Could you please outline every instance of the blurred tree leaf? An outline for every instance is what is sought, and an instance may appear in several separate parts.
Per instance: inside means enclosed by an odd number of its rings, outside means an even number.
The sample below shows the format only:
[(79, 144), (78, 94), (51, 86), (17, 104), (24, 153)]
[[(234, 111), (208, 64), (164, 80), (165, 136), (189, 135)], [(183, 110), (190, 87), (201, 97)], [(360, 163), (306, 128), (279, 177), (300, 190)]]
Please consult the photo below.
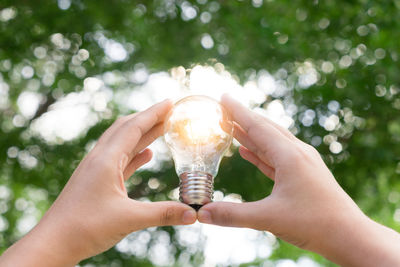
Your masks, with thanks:
[[(0, 200), (0, 213), (7, 226), (0, 230), (0, 253), (21, 235), (18, 221), (24, 216), (29, 205), (36, 207), (39, 218), (56, 197), (90, 146), (122, 111), (113, 100), (108, 106), (112, 114), (106, 119), (101, 119), (85, 133), (71, 141), (47, 142), (32, 134), (31, 124), (50, 110), (53, 103), (63, 96), (82, 91), (84, 78), (113, 72), (123, 74), (143, 65), (149, 72), (164, 71), (179, 65), (189, 68), (198, 63), (220, 62), (243, 83), (265, 69), (290, 89), (287, 93), (269, 95), (263, 109), (273, 100), (280, 99), (287, 107), (292, 99), (298, 110), (294, 113), (295, 124), (291, 129), (303, 140), (316, 146), (342, 186), (369, 216), (399, 231), (400, 227), (400, 162), (400, 122), (398, 118), (400, 107), (400, 78), (398, 72), (400, 25), (399, 17), (400, 1), (375, 2), (362, 0), (346, 1), (204, 1), (159, 0), (147, 1), (82, 1), (78, 0), (40, 1), (17, 1), (5, 0), (0, 3), (0, 185), (10, 191), (9, 196)], [(236, 153), (232, 156), (223, 160), (220, 172), (215, 182), (215, 188), (227, 194), (232, 193), (240, 194), (246, 202), (266, 197), (274, 184)], [(158, 172), (145, 171), (137, 174), (137, 183), (129, 186), (131, 197), (159, 200), (166, 199), (178, 182), (171, 164), (167, 164)], [(114, 249), (83, 262), (96, 265), (129, 266), (153, 266), (150, 259), (133, 257)], [(327, 266), (334, 266), (321, 257), (281, 242), (270, 259), (295, 258), (305, 255)], [(42, 98), (35, 115), (23, 120), (17, 99), (25, 92), (37, 92)], [(127, 54), (123, 60), (112, 60), (107, 53), (106, 43), (123, 46)], [(317, 70), (317, 81), (308, 86), (301, 86), (301, 71)], [(111, 86), (115, 94), (128, 88), (134, 90), (141, 84), (117, 82)], [(149, 189), (146, 182), (155, 176), (162, 184), (157, 191)], [(212, 38), (213, 46), (206, 50), (200, 43), (206, 33)], [(332, 130), (323, 123), (331, 116), (337, 116), (339, 122)], [(23, 162), (24, 157), (33, 157), (37, 162), (34, 167), (26, 167)], [(177, 260), (184, 248), (176, 243), (173, 257)], [(304, 119), (308, 110), (314, 111), (311, 125)], [(191, 258), (195, 265), (203, 260), (199, 252)], [(331, 145), (336, 141), (343, 148), (335, 153)], [(166, 228), (172, 240), (176, 240), (174, 228)], [(31, 66), (34, 71), (31, 76), (28, 69), (23, 70), (24, 66)], [(254, 261), (253, 265), (262, 265), (263, 259)], [(190, 6), (193, 17), (185, 13)]]

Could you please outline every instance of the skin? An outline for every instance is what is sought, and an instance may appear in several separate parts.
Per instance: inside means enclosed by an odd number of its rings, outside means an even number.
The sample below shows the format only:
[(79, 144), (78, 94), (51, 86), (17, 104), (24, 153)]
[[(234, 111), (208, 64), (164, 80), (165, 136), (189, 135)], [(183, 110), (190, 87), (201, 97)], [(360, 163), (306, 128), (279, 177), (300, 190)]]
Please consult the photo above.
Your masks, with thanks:
[(280, 238), (297, 246), (321, 254), (330, 260), (343, 266), (400, 266), (400, 234), (369, 219), (339, 185), (332, 174), (324, 163), (319, 154), (313, 147), (299, 140), (287, 130), (279, 126), (267, 119), (249, 110), (225, 94), (221, 102), (232, 116), (234, 121), (234, 136), (242, 145), (239, 150), (241, 156), (258, 167), (263, 173), (274, 181), (274, 186), (271, 194), (263, 199), (255, 202), (239, 203), (215, 202), (203, 206), (198, 213), (198, 218), (200, 222), (224, 226), (245, 227), (271, 232)]
[(138, 168), (149, 161), (152, 156), (152, 152), (145, 148), (163, 133), (163, 120), (172, 107), (172, 102), (167, 100), (156, 105), (143, 112), (137, 113), (118, 119), (102, 136), (94, 148), (82, 161), (55, 202), (34, 229), (8, 249), (0, 258), (0, 267), (37, 266), (75, 266), (79, 261), (108, 250), (128, 234), (134, 231), (154, 226), (190, 224), (196, 222), (196, 212), (189, 206), (176, 202), (163, 202), (145, 203), (128, 198), (124, 183), (134, 172)]
[[(264, 199), (255, 202), (241, 203), (216, 202), (205, 205), (198, 213), (197, 217), (200, 222), (226, 226), (244, 227), (269, 231), (284, 240), (305, 249), (319, 253), (332, 261), (344, 266), (400, 266), (400, 234), (371, 220), (364, 214), (338, 184), (314, 148), (302, 142), (289, 132), (263, 117), (247, 109), (229, 97), (223, 96), (222, 103), (232, 115), (235, 122), (234, 136), (242, 145), (239, 150), (242, 157), (255, 165), (267, 176), (275, 182), (272, 193)], [(171, 101), (164, 101), (143, 112), (130, 115), (119, 119), (104, 133), (94, 148), (80, 164), (57, 199), (36, 227), (24, 237), (8, 249), (0, 258), (0, 267), (37, 266), (73, 266), (82, 260), (100, 253), (110, 248), (129, 233), (152, 226), (190, 224), (195, 222), (197, 213), (189, 206), (175, 202), (142, 203), (128, 198), (124, 182), (133, 174), (136, 169), (150, 160), (152, 155), (146, 147), (163, 133), (162, 123), (172, 106)]]

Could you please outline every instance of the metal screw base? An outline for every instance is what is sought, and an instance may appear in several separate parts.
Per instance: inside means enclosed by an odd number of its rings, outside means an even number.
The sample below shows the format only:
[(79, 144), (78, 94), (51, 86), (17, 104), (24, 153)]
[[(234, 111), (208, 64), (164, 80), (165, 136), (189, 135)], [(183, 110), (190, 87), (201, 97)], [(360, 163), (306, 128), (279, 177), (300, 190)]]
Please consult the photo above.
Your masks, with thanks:
[(206, 204), (212, 201), (213, 193), (213, 178), (210, 174), (203, 172), (199, 172), (185, 172), (180, 175), (180, 201), (191, 206), (197, 210), (201, 208), (201, 206)]

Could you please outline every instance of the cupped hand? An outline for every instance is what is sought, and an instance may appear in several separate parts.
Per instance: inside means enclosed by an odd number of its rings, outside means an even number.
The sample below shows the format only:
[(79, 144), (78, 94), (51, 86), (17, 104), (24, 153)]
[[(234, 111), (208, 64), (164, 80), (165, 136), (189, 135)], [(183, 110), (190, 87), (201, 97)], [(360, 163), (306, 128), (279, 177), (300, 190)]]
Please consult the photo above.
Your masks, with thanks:
[[(221, 102), (231, 114), (235, 123), (234, 136), (242, 145), (239, 150), (241, 156), (258, 167), (264, 174), (274, 181), (272, 193), (261, 200), (255, 202), (239, 203), (215, 202), (203, 206), (198, 213), (198, 218), (200, 222), (225, 226), (244, 227), (269, 231), (286, 241), (298, 246), (321, 254), (341, 264), (352, 264), (357, 262), (351, 254), (357, 255), (348, 245), (359, 247), (364, 255), (364, 260), (369, 260), (368, 252), (372, 247), (364, 248), (357, 243), (364, 242), (362, 236), (376, 232), (375, 236), (381, 236), (378, 232), (370, 230), (372, 224), (353, 201), (341, 188), (321, 158), (318, 152), (311, 146), (297, 139), (293, 134), (264, 117), (249, 110), (231, 98), (224, 95)], [(250, 179), (246, 180), (251, 183)]]
[(71, 177), (60, 195), (36, 227), (26, 236), (7, 251), (0, 260), (0, 266), (7, 266), (8, 259), (14, 260), (12, 266), (19, 266), (12, 255), (18, 253), (24, 253), (25, 261), (20, 266), (72, 266), (83, 259), (105, 251), (114, 245), (129, 233), (148, 227), (156, 226), (190, 224), (195, 222), (197, 216), (195, 211), (189, 206), (176, 202), (140, 202), (129, 198), (124, 183), (138, 168), (149, 161), (153, 153), (146, 147), (158, 137), (163, 134), (163, 120), (172, 106), (171, 102), (167, 100), (151, 107), (145, 111), (120, 118), (101, 136), (96, 145), (80, 164)]

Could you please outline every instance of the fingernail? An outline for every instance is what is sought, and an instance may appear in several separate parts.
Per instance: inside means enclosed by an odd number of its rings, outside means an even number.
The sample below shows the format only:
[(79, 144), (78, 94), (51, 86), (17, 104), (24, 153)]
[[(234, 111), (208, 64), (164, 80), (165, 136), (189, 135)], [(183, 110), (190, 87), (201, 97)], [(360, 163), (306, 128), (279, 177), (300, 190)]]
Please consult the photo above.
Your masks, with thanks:
[(212, 222), (211, 216), (210, 212), (206, 210), (200, 209), (200, 211), (198, 213), (198, 220), (203, 223), (211, 224)]
[(192, 209), (188, 210), (183, 213), (182, 221), (184, 224), (188, 224), (194, 222), (196, 218), (196, 212)]

